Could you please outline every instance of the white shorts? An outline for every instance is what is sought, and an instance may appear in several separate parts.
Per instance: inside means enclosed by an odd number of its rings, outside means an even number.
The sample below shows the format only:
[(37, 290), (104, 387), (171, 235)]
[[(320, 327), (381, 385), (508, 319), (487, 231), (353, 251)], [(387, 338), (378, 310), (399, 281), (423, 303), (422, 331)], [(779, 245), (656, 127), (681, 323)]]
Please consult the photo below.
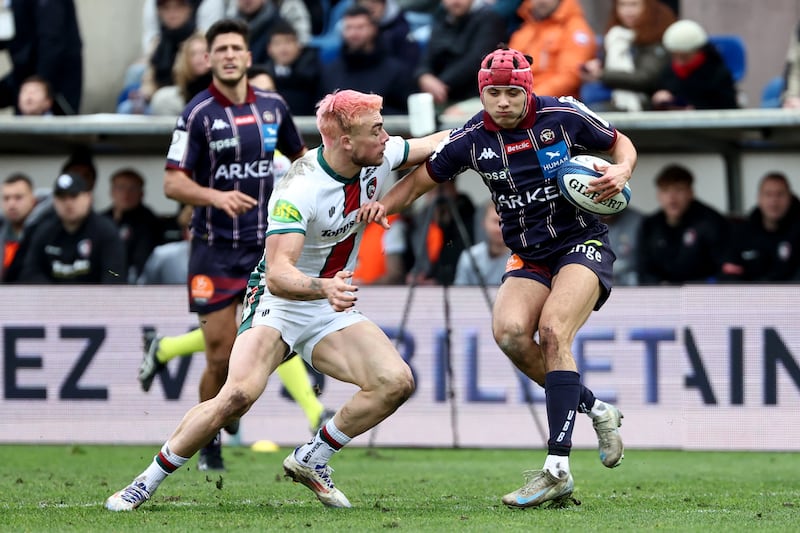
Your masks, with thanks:
[(293, 301), (274, 296), (263, 290), (263, 286), (259, 286), (257, 291), (249, 290), (245, 298), (240, 333), (247, 329), (258, 326), (269, 326), (280, 332), (282, 338), (292, 351), (297, 352), (313, 368), (311, 358), (313, 350), (318, 342), (331, 333), (368, 319), (359, 311), (352, 308), (343, 312), (335, 312), (327, 300)]

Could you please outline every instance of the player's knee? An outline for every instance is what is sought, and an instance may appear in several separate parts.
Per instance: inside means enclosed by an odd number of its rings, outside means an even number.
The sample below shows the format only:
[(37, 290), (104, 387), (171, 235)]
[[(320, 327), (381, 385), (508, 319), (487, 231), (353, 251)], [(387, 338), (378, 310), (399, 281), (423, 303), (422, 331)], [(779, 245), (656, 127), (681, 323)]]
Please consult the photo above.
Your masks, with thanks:
[(226, 392), (222, 398), (221, 406), (222, 416), (226, 422), (233, 419), (243, 416), (250, 408), (256, 400), (242, 390), (237, 388)]
[(524, 352), (525, 346), (531, 343), (531, 335), (526, 332), (524, 327), (520, 324), (512, 322), (501, 322), (493, 324), (493, 336), (499, 348), (508, 356), (513, 358), (517, 357)]
[(405, 402), (413, 393), (415, 389), (415, 384), (413, 376), (409, 368), (406, 365), (383, 377), (381, 390), (383, 391), (383, 395), (387, 404), (394, 405), (399, 405)]

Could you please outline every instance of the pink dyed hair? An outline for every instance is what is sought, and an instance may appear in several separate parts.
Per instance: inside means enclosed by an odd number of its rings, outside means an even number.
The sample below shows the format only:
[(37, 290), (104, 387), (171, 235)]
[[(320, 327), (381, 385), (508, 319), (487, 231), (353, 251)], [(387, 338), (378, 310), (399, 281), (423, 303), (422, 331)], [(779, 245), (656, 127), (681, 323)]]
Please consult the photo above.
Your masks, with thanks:
[(340, 90), (325, 96), (317, 105), (316, 124), (322, 138), (323, 145), (331, 147), (339, 136), (349, 133), (353, 127), (359, 125), (361, 116), (365, 113), (380, 111), (382, 107), (382, 96), (374, 94), (367, 94), (352, 90)]

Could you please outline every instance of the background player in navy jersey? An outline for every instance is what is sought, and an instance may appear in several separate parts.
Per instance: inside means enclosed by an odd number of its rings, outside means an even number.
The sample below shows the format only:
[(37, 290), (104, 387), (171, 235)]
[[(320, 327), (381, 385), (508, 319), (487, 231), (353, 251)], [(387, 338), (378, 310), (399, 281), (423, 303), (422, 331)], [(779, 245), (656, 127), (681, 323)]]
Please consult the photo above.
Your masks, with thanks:
[(595, 217), (573, 207), (557, 192), (556, 169), (578, 151), (592, 150), (609, 154), (615, 162), (602, 169), (603, 175), (592, 182), (589, 192), (599, 192), (598, 202), (618, 194), (629, 179), (638, 157), (630, 139), (573, 99), (535, 96), (529, 60), (517, 50), (499, 49), (484, 57), (478, 77), (483, 110), (443, 141), (429, 161), (396, 184), (380, 202), (363, 207), (358, 220), (386, 223), (385, 215), (401, 211), (428, 190), (471, 167), (482, 176), (500, 215), (504, 239), (513, 254), (493, 309), (493, 333), (500, 348), (522, 372), (545, 388), (549, 429), (548, 454), (542, 470), (533, 472), (523, 487), (503, 497), (502, 502), (511, 507), (533, 507), (549, 501), (565, 501), (574, 489), (568, 461), (576, 410), (590, 415), (600, 442), (600, 458), (605, 466), (616, 467), (623, 457), (623, 446), (618, 430), (622, 416), (616, 407), (596, 399), (590, 390), (582, 385), (571, 350), (573, 339), (594, 308), (598, 310), (610, 294), (614, 253), (609, 247), (606, 226)]
[(309, 442), (293, 451), (283, 462), (286, 475), (308, 487), (328, 507), (352, 507), (347, 497), (334, 485), (328, 461), (342, 447), (392, 414), (414, 391), (412, 372), (383, 331), (355, 308), (357, 288), (351, 280), (365, 224), (356, 222), (359, 207), (388, 189), (391, 171), (424, 162), (447, 132), (407, 141), (399, 137), (390, 137), (383, 128), (382, 97), (348, 90), (327, 95), (318, 106), (317, 125), (324, 143), (295, 162), (275, 190), (269, 202), (269, 227), (264, 255), (251, 276), (241, 326), (233, 348), (227, 381), (217, 396), (192, 408), (149, 466), (131, 484), (109, 497), (105, 505), (110, 511), (132, 511), (148, 500), (167, 476), (182, 466), (223, 426), (243, 415), (264, 391), (269, 376), (293, 349), (322, 373), (355, 386), (359, 389), (318, 432)]
[[(198, 312), (205, 340), (207, 365), (200, 382), (200, 401), (216, 396), (227, 376), (229, 356), (237, 330), (237, 305), (241, 302), (250, 273), (262, 254), (267, 223), (267, 201), (273, 189), (273, 155), (276, 148), (293, 160), (303, 155), (307, 149), (283, 99), (275, 93), (256, 90), (248, 84), (246, 73), (251, 64), (246, 23), (236, 20), (224, 19), (212, 25), (206, 33), (212, 84), (192, 99), (177, 122), (168, 152), (164, 188), (167, 197), (195, 206), (191, 224), (191, 251), (188, 282), (191, 312)], [(219, 434), (203, 450), (198, 461), (198, 469), (223, 469)]]

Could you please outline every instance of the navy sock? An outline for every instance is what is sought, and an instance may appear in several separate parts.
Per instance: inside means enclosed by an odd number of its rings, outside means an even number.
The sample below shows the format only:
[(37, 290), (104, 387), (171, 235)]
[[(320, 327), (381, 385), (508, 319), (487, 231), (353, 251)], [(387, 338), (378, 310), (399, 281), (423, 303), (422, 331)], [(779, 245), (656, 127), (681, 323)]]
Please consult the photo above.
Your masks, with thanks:
[(589, 413), (594, 405), (596, 399), (592, 391), (583, 385), (581, 383), (581, 387), (580, 398), (578, 408), (579, 412), (584, 413)]
[(571, 448), (571, 438), (575, 422), (576, 411), (581, 395), (581, 386), (579, 373), (570, 371), (551, 371), (545, 375), (545, 389), (548, 423), (550, 434), (548, 442), (548, 451), (549, 455), (568, 456)]

